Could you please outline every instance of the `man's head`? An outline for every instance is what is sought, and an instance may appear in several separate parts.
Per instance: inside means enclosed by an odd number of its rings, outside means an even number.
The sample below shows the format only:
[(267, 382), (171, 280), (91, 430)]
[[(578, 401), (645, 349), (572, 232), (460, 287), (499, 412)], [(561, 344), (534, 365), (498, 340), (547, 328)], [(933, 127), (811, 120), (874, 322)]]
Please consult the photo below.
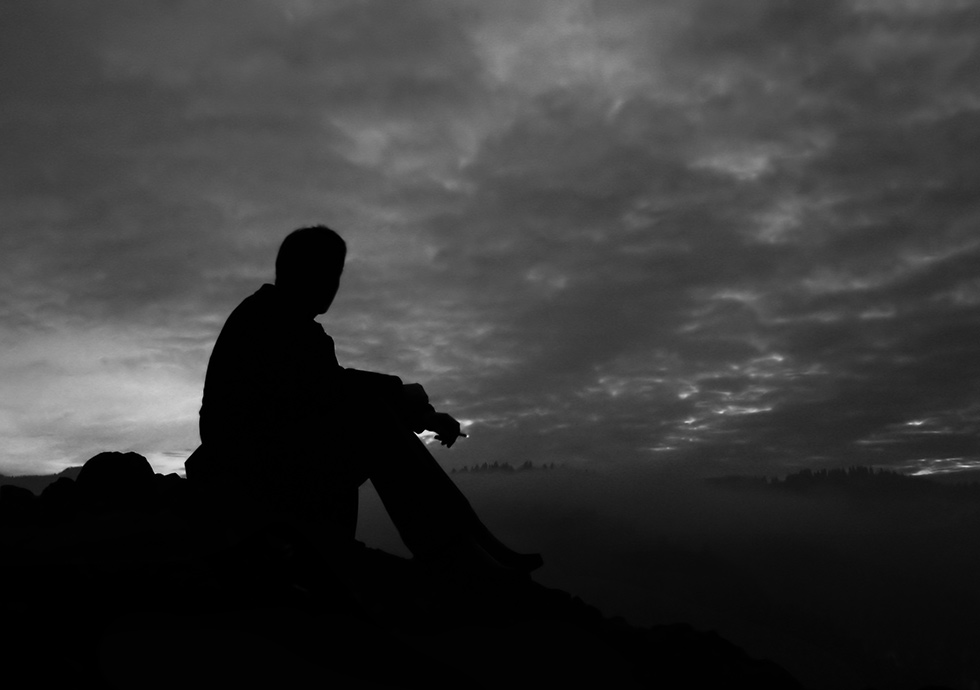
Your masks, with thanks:
[(336, 295), (346, 256), (346, 243), (337, 233), (323, 225), (299, 228), (287, 235), (280, 246), (276, 260), (276, 285), (287, 293), (291, 299), (299, 304), (303, 310), (315, 315), (325, 313)]

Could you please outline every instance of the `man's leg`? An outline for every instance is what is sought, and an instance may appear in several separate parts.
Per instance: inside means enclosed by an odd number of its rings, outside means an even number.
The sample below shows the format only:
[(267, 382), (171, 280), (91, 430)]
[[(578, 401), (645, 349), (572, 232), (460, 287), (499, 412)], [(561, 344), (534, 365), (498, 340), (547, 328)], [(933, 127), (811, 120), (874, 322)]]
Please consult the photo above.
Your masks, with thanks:
[(469, 503), (414, 433), (400, 428), (383, 429), (372, 444), (370, 460), (367, 464), (368, 475), (406, 546), (416, 556), (438, 552), (468, 533), (470, 525), (478, 520)]
[(415, 434), (408, 430), (393, 427), (382, 433), (377, 445), (372, 448), (372, 457), (368, 465), (369, 477), (405, 544), (417, 557), (437, 554), (463, 541), (473, 544), (502, 566), (528, 572), (542, 565), (538, 554), (518, 554), (497, 540), (479, 518), (466, 498)]

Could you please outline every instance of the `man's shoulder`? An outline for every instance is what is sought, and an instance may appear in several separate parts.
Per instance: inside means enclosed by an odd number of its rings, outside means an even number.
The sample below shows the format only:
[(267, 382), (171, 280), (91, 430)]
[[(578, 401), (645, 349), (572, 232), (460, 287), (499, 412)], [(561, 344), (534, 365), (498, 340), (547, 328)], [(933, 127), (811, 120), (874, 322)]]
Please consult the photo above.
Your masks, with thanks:
[(278, 312), (277, 301), (274, 292), (274, 286), (266, 284), (241, 301), (232, 311), (228, 318), (227, 322), (274, 318)]
[(275, 308), (278, 301), (274, 285), (270, 284), (263, 284), (260, 288), (247, 297), (242, 300), (235, 311), (241, 310), (258, 309), (267, 309), (271, 310)]
[(237, 342), (245, 340), (251, 340), (263, 333), (275, 328), (276, 315), (277, 311), (266, 288), (271, 286), (263, 285), (260, 289), (244, 299), (234, 308), (225, 321), (218, 336), (218, 343)]
[(312, 319), (298, 319), (289, 310), (274, 285), (266, 284), (244, 299), (230, 314), (222, 330), (263, 339), (284, 337), (288, 340), (314, 341), (321, 345), (326, 344), (333, 346), (333, 340), (318, 322)]

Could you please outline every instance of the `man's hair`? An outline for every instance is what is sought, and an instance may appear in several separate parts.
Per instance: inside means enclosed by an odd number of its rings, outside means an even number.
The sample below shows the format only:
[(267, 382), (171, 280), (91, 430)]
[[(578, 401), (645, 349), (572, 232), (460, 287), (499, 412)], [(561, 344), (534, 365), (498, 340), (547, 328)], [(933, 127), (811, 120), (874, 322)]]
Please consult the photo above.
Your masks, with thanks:
[(338, 274), (342, 271), (347, 250), (345, 241), (333, 230), (322, 224), (298, 229), (288, 234), (280, 245), (275, 263), (276, 283), (289, 282), (314, 272), (334, 271)]

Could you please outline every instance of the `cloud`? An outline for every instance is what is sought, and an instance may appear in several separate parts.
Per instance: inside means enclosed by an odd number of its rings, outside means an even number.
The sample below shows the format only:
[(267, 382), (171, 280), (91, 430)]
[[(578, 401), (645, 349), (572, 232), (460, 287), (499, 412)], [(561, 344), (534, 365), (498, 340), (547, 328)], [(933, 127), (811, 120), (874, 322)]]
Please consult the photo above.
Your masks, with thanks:
[[(715, 467), (784, 467), (812, 462), (906, 464), (931, 457), (974, 457), (971, 341), (978, 323), (975, 164), (978, 90), (977, 9), (973, 3), (755, 2), (657, 2), (427, 3), (181, 3), (17, 4), (3, 9), (4, 158), (0, 199), (0, 338), (24, 352), (41, 343), (30, 363), (5, 353), (0, 365), (23, 388), (59, 386), (63, 376), (119, 391), (103, 401), (105, 415), (82, 422), (66, 397), (59, 416), (28, 396), (4, 406), (4, 438), (33, 453), (41, 434), (140, 446), (139, 433), (124, 437), (111, 429), (123, 399), (143, 410), (145, 453), (184, 449), (196, 423), (191, 404), (182, 402), (171, 433), (151, 431), (154, 419), (173, 415), (139, 399), (132, 384), (181, 400), (203, 375), (210, 344), (233, 305), (270, 278), (275, 248), (287, 230), (316, 221), (333, 225), (347, 238), (352, 251), (338, 301), (324, 320), (344, 363), (423, 381), (437, 403), (472, 421), (472, 437), (463, 464), (498, 453), (544, 461), (617, 462), (627, 458)], [(86, 380), (84, 359), (52, 354), (42, 344), (59, 340), (104, 348), (112, 377)], [(112, 348), (121, 332), (130, 349)]]
[[(271, 275), (272, 257), (285, 230), (314, 221), (355, 228), (392, 214), (394, 191), (385, 166), (420, 156), (423, 169), (437, 121), (426, 125), (419, 118), (453, 102), (467, 70), (451, 39), (460, 29), (423, 7), (391, 24), (375, 23), (376, 11), (357, 3), (303, 16), (295, 6), (258, 3), (222, 9), (190, 3), (150, 3), (133, 12), (121, 3), (88, 9), (40, 3), (7, 9), (5, 101), (10, 107), (5, 135), (4, 194), (3, 325), (8, 339), (23, 346), (57, 337), (76, 343), (99, 331), (108, 359), (114, 359), (113, 332), (141, 330), (140, 346), (162, 352), (182, 387), (187, 379), (202, 381), (207, 347), (233, 305)], [(134, 393), (142, 367), (123, 367), (116, 376), (89, 384), (119, 388), (110, 397), (146, 407)], [(51, 423), (49, 433), (80, 441), (83, 425), (73, 414), (74, 399), (59, 402), (67, 413)], [(120, 443), (125, 420), (114, 405), (101, 398), (104, 442)], [(47, 414), (24, 398), (9, 403), (17, 419), (39, 420)], [(145, 409), (146, 443), (153, 443), (155, 422), (166, 424), (153, 407)], [(362, 124), (384, 139), (366, 156)], [(430, 39), (419, 42), (402, 31), (404, 20)], [(46, 386), (65, 373), (42, 373), (33, 385)], [(194, 426), (193, 411), (184, 415), (182, 437)], [(399, 112), (403, 125), (384, 117), (389, 107)]]
[[(926, 27), (904, 16), (836, 2), (803, 12), (785, 3), (757, 3), (746, 10), (701, 3), (687, 31), (673, 42), (669, 56), (683, 58), (679, 76), (697, 67), (700, 81), (681, 99), (628, 98), (613, 102), (561, 87), (534, 96), (509, 129), (488, 140), (467, 170), (475, 191), (464, 209), (439, 221), (437, 259), (481, 289), (472, 299), (502, 304), (498, 319), (518, 335), (504, 346), (520, 355), (509, 376), (493, 383), (528, 393), (530, 409), (545, 409), (573, 424), (581, 420), (547, 401), (617, 380), (656, 382), (624, 389), (634, 405), (657, 419), (666, 390), (686, 395), (689, 402), (671, 406), (672, 430), (647, 422), (648, 446), (668, 450), (677, 439), (693, 440), (706, 452), (736, 461), (896, 462), (903, 453), (925, 453), (929, 444), (894, 443), (891, 452), (866, 452), (871, 438), (931, 409), (951, 424), (932, 441), (934, 452), (975, 452), (966, 418), (974, 372), (967, 346), (977, 318), (969, 299), (978, 266), (970, 243), (976, 202), (960, 183), (972, 177), (973, 161), (959, 154), (975, 119), (974, 111), (942, 103), (941, 92), (976, 93), (975, 80), (959, 66), (975, 59), (975, 42), (956, 20), (971, 20), (971, 11), (951, 6), (953, 15)], [(619, 436), (631, 419), (620, 411), (591, 431)], [(913, 55), (888, 47), (915, 37)]]

